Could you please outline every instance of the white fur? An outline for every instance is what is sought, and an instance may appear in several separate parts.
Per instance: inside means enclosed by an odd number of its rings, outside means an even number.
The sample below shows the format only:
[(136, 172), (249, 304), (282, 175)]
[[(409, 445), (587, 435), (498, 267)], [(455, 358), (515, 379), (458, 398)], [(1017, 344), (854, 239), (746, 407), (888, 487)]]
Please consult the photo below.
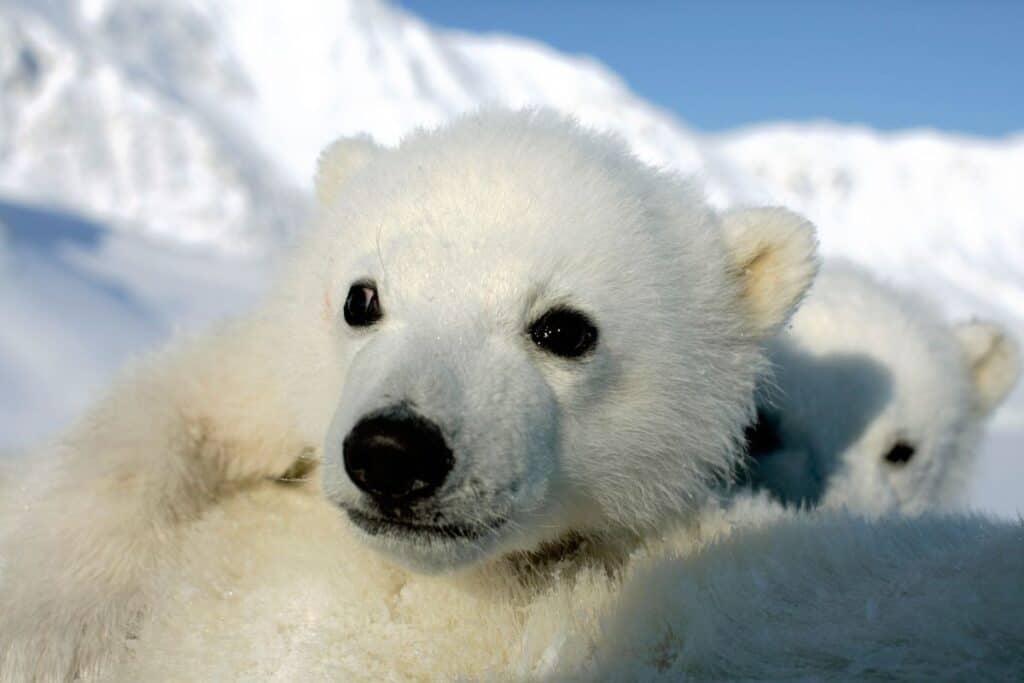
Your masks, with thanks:
[(745, 208), (726, 211), (721, 218), (726, 240), (731, 244), (735, 266), (745, 272), (747, 285), (746, 300), (751, 304), (754, 320), (762, 334), (768, 335), (775, 332), (788, 317), (793, 302), (801, 299), (817, 270), (816, 248), (817, 244), (812, 226), (798, 215), (781, 208)]
[[(154, 667), (173, 679), (173, 659), (131, 657), (132, 652), (197, 645), (200, 657), (216, 667), (216, 642), (234, 643), (225, 660), (244, 666), (236, 654), (273, 646), (268, 637), (241, 644), (217, 626), (287, 633), (298, 608), (330, 608), (340, 642), (361, 644), (335, 671), (378, 672), (387, 680), (432, 670), (431, 652), (445, 625), (430, 619), (442, 602), (500, 625), (519, 618), (538, 591), (514, 586), (551, 582), (550, 566), (581, 571), (596, 562), (618, 567), (626, 550), (695, 515), (714, 483), (731, 470), (753, 409), (753, 385), (764, 363), (759, 343), (787, 318), (815, 272), (812, 227), (791, 213), (767, 211), (723, 224), (687, 182), (638, 164), (617, 140), (589, 134), (553, 114), (492, 112), (409, 138), (397, 149), (380, 149), (363, 140), (331, 146), (318, 173), (321, 208), (317, 226), (259, 312), (202, 338), (178, 345), (137, 367), (60, 442), (31, 457), (0, 513), (0, 679), (105, 679), (122, 664)], [(368, 504), (342, 469), (341, 441), (360, 417), (397, 402), (407, 402), (439, 426), (455, 455), (455, 467), (432, 500), (435, 523), (477, 525), (482, 535), (473, 539), (364, 533), (345, 514)], [(526, 329), (544, 311), (557, 305), (579, 308), (599, 326), (599, 344), (585, 359), (556, 358), (532, 344)], [(340, 314), (350, 285), (368, 278), (376, 281), (385, 317), (371, 328), (350, 329)], [(468, 647), (481, 648), (504, 635), (497, 627), (464, 634)], [(422, 658), (421, 668), (389, 668), (388, 652)], [(396, 630), (375, 651), (361, 634), (380, 634), (377, 623)], [(244, 602), (250, 588), (286, 598)], [(167, 620), (191, 596), (197, 609)], [(322, 462), (324, 497), (310, 472)], [(416, 572), (447, 574), (430, 580)]]
[[(962, 502), (984, 419), (1010, 391), (1019, 373), (1016, 347), (998, 326), (976, 322), (950, 327), (928, 303), (881, 283), (853, 265), (833, 264), (824, 269), (788, 330), (769, 345), (774, 369), (774, 385), (761, 393), (761, 428), (779, 437), (774, 452), (757, 454), (752, 474), (755, 481), (785, 501), (842, 506), (874, 514), (895, 511), (916, 513), (931, 507), (943, 508)], [(899, 442), (915, 448), (912, 458), (903, 464), (885, 461), (885, 454)]]
[(957, 325), (954, 330), (964, 356), (973, 389), (973, 407), (977, 413), (984, 415), (994, 410), (1015, 386), (1020, 374), (1020, 351), (1015, 341), (997, 324), (976, 320)]
[(582, 681), (960, 679), (1008, 680), (1019, 674), (1024, 644), (1022, 574), (1024, 567), (1024, 529), (1017, 523), (999, 523), (973, 517), (884, 518), (873, 523), (838, 511), (792, 512), (760, 497), (743, 497), (726, 507), (711, 505), (685, 527), (651, 538), (622, 558), (582, 563), (570, 555), (524, 572), (522, 564), (461, 579), (433, 577), (402, 571), (368, 551), (320, 496), (298, 496), (273, 483), (228, 499), (190, 532), (183, 564), (170, 567), (158, 591), (164, 597), (134, 642), (133, 656), (116, 680), (316, 681), (549, 680)]
[[(608, 603), (588, 632), (600, 634), (596, 640), (566, 638), (563, 664), (554, 677), (559, 680), (652, 681), (705, 680), (1012, 680), (1020, 678), (1024, 653), (1024, 592), (1019, 588), (1024, 565), (1024, 527), (1019, 523), (995, 522), (973, 517), (887, 517), (871, 522), (842, 511), (787, 512), (761, 499), (743, 499), (734, 508), (711, 509), (701, 518), (696, 548), (693, 533), (668, 539), (668, 547), (632, 561), (620, 592)], [(589, 605), (586, 597), (576, 595), (570, 604)]]

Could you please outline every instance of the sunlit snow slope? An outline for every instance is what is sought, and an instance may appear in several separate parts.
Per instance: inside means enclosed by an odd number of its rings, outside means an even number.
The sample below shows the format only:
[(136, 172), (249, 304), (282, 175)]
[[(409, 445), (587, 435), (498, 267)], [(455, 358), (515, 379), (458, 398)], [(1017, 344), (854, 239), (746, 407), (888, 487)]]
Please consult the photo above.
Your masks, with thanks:
[[(769, 126), (714, 136), (701, 135), (630, 92), (625, 84), (599, 64), (517, 38), (470, 35), (437, 29), (389, 5), (371, 0), (0, 0), (0, 220), (8, 225), (0, 250), (0, 301), (4, 324), (0, 339), (0, 446), (23, 444), (45, 433), (77, 411), (125, 359), (164, 340), (175, 326), (194, 327), (245, 304), (264, 286), (267, 268), (252, 259), (273, 254), (302, 226), (308, 211), (309, 179), (319, 149), (337, 135), (366, 132), (389, 145), (413, 127), (433, 125), (485, 105), (548, 105), (574, 114), (589, 125), (619, 132), (649, 162), (701, 175), (715, 203), (774, 202), (803, 211), (818, 223), (825, 254), (845, 255), (941, 301), (952, 318), (981, 314), (1006, 322), (1024, 340), (1024, 135), (992, 142), (924, 131), (887, 136), (865, 128), (816, 123)], [(974, 500), (981, 506), (1006, 512), (1024, 508), (1024, 448), (1024, 392), (1019, 391), (999, 417), (980, 469)]]

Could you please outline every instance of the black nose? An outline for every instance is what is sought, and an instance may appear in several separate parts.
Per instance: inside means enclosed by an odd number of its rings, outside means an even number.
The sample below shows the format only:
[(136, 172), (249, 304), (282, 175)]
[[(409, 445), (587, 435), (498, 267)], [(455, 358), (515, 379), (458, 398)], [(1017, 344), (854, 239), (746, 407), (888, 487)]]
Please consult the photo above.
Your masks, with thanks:
[(403, 406), (370, 416), (360, 421), (346, 437), (343, 446), (345, 469), (352, 482), (382, 505), (393, 506), (429, 496), (441, 486), (454, 464), (454, 457), (437, 426)]

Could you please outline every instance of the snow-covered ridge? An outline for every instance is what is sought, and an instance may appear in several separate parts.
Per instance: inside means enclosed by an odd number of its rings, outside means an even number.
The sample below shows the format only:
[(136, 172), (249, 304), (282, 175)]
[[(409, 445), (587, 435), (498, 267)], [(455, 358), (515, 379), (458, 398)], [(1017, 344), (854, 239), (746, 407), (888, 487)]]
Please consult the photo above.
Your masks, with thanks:
[(239, 144), (209, 118), (141, 76), (98, 43), (41, 14), (14, 5), (0, 8), (0, 190), (5, 196), (44, 200), (127, 227), (191, 243), (215, 243), (224, 250), (237, 251), (283, 236), (302, 219), (303, 201), (300, 194), (281, 179), (275, 164), (262, 161), (257, 150)]
[(636, 97), (621, 80), (593, 60), (563, 55), (535, 42), (513, 37), (477, 36), (439, 29), (378, 0), (10, 0), (0, 10), (0, 65), (4, 88), (0, 154), (0, 191), (56, 200), (89, 212), (190, 241), (206, 241), (227, 249), (276, 241), (302, 216), (296, 203), (306, 192), (318, 150), (338, 135), (368, 132), (382, 142), (393, 143), (413, 127), (436, 125), (460, 113), (486, 105), (546, 105), (572, 113), (590, 125), (620, 132), (644, 159), (703, 177), (716, 204), (772, 200), (806, 211), (821, 224), (826, 249), (858, 256), (881, 249), (890, 266), (940, 233), (976, 234), (983, 222), (988, 240), (970, 239), (972, 255), (1016, 257), (1024, 251), (1024, 204), (1014, 193), (1015, 178), (1024, 177), (1024, 136), (996, 143), (937, 133), (882, 135), (868, 129), (830, 125), (794, 125), (753, 129), (717, 137), (699, 135), (665, 112)]

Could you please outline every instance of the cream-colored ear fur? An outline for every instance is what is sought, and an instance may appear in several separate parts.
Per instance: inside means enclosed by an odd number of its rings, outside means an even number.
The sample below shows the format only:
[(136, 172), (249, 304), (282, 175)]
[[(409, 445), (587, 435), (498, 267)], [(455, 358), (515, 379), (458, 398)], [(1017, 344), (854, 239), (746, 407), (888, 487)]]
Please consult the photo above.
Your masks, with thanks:
[(333, 202), (338, 190), (350, 176), (368, 163), (379, 153), (381, 148), (367, 136), (358, 136), (338, 139), (325, 148), (319, 156), (315, 180), (316, 196), (321, 205), (328, 205)]
[(1020, 373), (1020, 355), (1018, 346), (1010, 336), (998, 325), (981, 321), (972, 321), (956, 325), (954, 330), (966, 359), (975, 393), (976, 409), (982, 414), (987, 414), (1006, 398), (1016, 383)]
[(818, 269), (817, 243), (814, 226), (800, 215), (781, 208), (749, 208), (731, 210), (722, 214), (721, 223), (734, 266), (742, 281), (742, 289), (754, 333), (763, 338), (771, 336), (786, 322), (813, 281)]

